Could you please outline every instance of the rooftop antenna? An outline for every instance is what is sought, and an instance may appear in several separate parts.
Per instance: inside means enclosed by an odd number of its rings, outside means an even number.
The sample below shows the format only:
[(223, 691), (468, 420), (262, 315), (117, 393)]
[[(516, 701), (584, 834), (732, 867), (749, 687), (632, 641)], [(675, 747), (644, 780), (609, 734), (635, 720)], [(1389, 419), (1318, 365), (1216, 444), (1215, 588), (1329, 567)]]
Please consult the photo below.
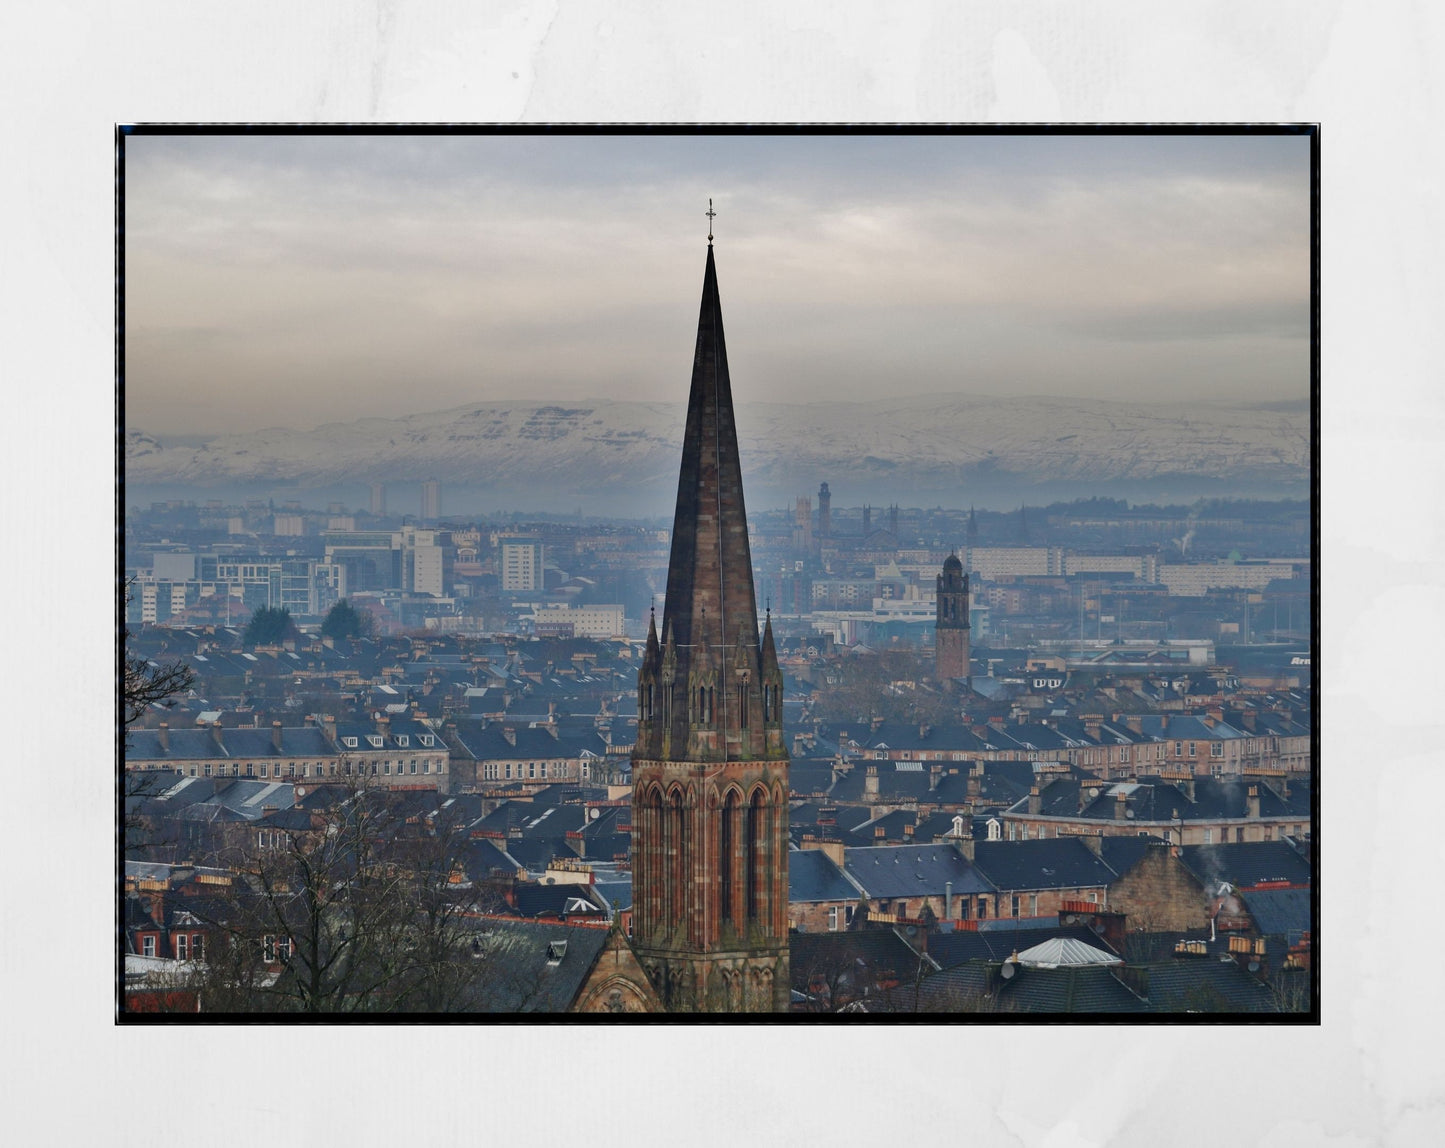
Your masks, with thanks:
[(709, 197), (709, 210), (706, 214), (709, 219), (709, 226), (708, 241), (711, 246), (714, 238), (713, 233), (712, 221), (716, 214), (713, 208), (713, 203), (711, 197)]

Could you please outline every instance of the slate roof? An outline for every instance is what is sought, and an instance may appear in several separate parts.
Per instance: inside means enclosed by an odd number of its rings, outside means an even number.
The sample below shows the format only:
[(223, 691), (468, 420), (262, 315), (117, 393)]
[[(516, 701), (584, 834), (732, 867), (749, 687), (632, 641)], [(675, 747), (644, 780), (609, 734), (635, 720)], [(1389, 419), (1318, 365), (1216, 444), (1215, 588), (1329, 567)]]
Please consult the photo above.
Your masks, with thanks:
[(1306, 885), (1312, 883), (1312, 869), (1309, 861), (1286, 842), (1247, 842), (1209, 845), (1184, 846), (1181, 851), (1181, 858), (1185, 866), (1204, 883), (1225, 881), (1239, 889), (1244, 889), (1264, 881), (1284, 881)]
[[(1127, 819), (1145, 822), (1158, 822), (1242, 819), (1248, 814), (1248, 788), (1257, 783), (1200, 776), (1194, 779), (1194, 798), (1192, 802), (1182, 784), (1163, 780), (1146, 774), (1136, 782), (1110, 782), (1087, 778), (1056, 778), (1042, 788), (1040, 795), (1040, 816), (1116, 820), (1118, 795), (1124, 795)], [(1290, 797), (1285, 800), (1264, 784), (1258, 784), (1261, 818), (1297, 817), (1307, 821), (1311, 816), (1308, 787), (1292, 785)], [(1027, 813), (1027, 790), (1013, 804), (1009, 812)], [(1081, 789), (1084, 803), (1080, 809)]]
[(1268, 936), (1280, 936), (1288, 938), (1293, 942), (1299, 940), (1299, 935), (1312, 930), (1311, 889), (1266, 889), (1245, 891), (1239, 894), (1259, 933)]
[(819, 796), (827, 794), (833, 783), (831, 766), (827, 763), (816, 764), (804, 761), (795, 761), (789, 767), (789, 782), (793, 795)]
[[(807, 993), (811, 979), (820, 975), (831, 978), (841, 977), (840, 995), (851, 995), (865, 986), (873, 987), (882, 982), (896, 981), (903, 985), (912, 985), (921, 964), (925, 969), (933, 967), (926, 957), (920, 955), (892, 928), (874, 928), (843, 932), (789, 933), (789, 969), (793, 988)], [(876, 1002), (881, 1009), (888, 1010), (885, 1001), (880, 999)]]
[(789, 902), (803, 902), (855, 901), (859, 899), (859, 891), (844, 875), (827, 855), (820, 850), (793, 850), (788, 854)]
[(849, 878), (871, 898), (944, 896), (946, 884), (951, 882), (954, 896), (994, 892), (994, 886), (954, 846), (946, 844), (851, 847), (845, 850), (844, 870)]
[(1001, 892), (1064, 888), (1082, 888), (1108, 886), (1117, 875), (1076, 836), (1040, 840), (976, 842), (975, 864), (992, 886)]
[(515, 910), (518, 915), (530, 917), (554, 916), (564, 920), (573, 915), (594, 916), (607, 916), (607, 908), (597, 900), (590, 887), (580, 884), (538, 884), (523, 881), (515, 886)]
[(554, 922), (486, 920), (467, 923), (476, 934), (476, 947), (485, 969), (468, 990), (468, 1011), (508, 1013), (536, 1013), (565, 1012), (575, 1000), (609, 938), (607, 929), (570, 926)]
[[(478, 761), (501, 760), (558, 759), (578, 756), (583, 745), (570, 742), (564, 743), (544, 729), (532, 727), (520, 722), (485, 722), (469, 719), (458, 721), (449, 741), (453, 749), (459, 749)], [(600, 754), (604, 748), (600, 743), (587, 747)], [(505, 730), (510, 730), (515, 742), (509, 741)]]
[(484, 839), (473, 838), (458, 845), (456, 855), (468, 877), (475, 882), (486, 879), (499, 870), (510, 876), (521, 866), (515, 859), (509, 857), (497, 843)]
[(980, 1011), (995, 1012), (1091, 1014), (1140, 1013), (1150, 1011), (1149, 1006), (1120, 982), (1107, 967), (1089, 966), (1055, 969), (1016, 966), (1014, 975), (1006, 980), (990, 980), (988, 962), (972, 962), (950, 968), (926, 978), (919, 988), (919, 1011)]
[(1239, 966), (1233, 959), (1207, 958), (1195, 960), (1181, 959), (1147, 964), (1147, 991), (1150, 1010), (1156, 1012), (1202, 1012), (1269, 1013), (1281, 1011), (1277, 999), (1267, 986)]

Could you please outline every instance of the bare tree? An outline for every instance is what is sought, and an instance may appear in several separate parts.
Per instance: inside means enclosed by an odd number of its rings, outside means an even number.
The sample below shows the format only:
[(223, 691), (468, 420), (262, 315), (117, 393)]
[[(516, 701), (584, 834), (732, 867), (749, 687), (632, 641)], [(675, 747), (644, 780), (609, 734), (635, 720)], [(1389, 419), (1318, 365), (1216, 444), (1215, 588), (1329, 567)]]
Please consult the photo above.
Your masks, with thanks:
[(475, 919), (483, 893), (456, 870), (461, 827), (422, 820), (411, 823), (398, 810), (400, 796), (357, 780), (336, 804), (283, 827), (253, 831), (265, 844), (253, 844), (228, 859), (243, 879), (213, 924), (216, 936), (209, 949), (203, 994), (207, 1011), (299, 1011), (303, 1012), (450, 1011), (465, 1007), (469, 988), (484, 970)]
[[(156, 663), (133, 654), (129, 649), (130, 629), (123, 625), (122, 634), (124, 647), (122, 673), (123, 715), (123, 729), (128, 732), (131, 726), (142, 717), (151, 705), (163, 705), (173, 697), (190, 689), (196, 678), (192, 668), (179, 661)], [(134, 579), (128, 579), (124, 587), (122, 614), (133, 598)]]

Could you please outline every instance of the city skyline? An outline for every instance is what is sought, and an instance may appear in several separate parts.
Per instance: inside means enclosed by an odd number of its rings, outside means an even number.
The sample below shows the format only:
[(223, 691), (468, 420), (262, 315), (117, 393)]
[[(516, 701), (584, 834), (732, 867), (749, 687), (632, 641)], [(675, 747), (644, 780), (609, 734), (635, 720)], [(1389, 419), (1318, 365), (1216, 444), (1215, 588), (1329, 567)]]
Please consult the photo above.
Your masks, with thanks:
[(1309, 139), (1307, 135), (138, 135), (125, 138), (126, 426), (165, 436), (198, 436), (284, 425), (300, 427), (517, 398), (676, 400), (686, 362), (674, 334), (694, 321), (684, 301), (715, 201), (718, 255), (732, 286), (729, 323), (748, 337), (736, 367), (738, 403), (859, 401), (881, 394), (1057, 395), (1108, 399), (1305, 401), (1309, 396)]

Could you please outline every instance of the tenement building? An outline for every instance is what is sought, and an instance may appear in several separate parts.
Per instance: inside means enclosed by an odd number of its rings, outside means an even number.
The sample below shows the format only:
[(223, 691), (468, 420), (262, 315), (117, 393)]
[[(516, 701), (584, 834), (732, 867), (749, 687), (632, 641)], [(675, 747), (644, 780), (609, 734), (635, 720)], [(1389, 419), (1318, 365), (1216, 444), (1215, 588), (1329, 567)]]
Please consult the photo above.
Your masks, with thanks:
[(639, 676), (639, 725), (633, 757), (634, 950), (669, 1011), (785, 1011), (788, 1003), (788, 759), (782, 728), (782, 681), (769, 618), (760, 639), (742, 483), (714, 258), (710, 235), (680, 471), (661, 638), (654, 615)]

